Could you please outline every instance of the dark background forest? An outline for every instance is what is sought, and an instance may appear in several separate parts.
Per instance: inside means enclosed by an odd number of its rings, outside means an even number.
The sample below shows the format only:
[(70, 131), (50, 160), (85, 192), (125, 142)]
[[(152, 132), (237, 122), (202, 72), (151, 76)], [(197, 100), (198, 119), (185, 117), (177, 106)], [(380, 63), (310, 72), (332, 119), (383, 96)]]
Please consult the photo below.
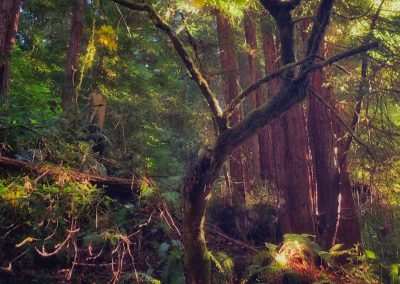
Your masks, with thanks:
[(0, 283), (386, 283), (400, 283), (400, 105), (400, 0), (259, 0), (190, 0), (145, 1), (119, 0), (0, 0)]

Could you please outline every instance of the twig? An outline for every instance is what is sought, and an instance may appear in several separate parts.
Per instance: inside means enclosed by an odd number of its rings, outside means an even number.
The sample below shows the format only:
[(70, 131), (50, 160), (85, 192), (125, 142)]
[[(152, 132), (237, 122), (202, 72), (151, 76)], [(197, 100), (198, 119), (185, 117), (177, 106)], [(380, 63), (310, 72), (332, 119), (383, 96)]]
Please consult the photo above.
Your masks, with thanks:
[(219, 231), (219, 229), (217, 229), (215, 225), (209, 224), (207, 222), (206, 226), (213, 232), (224, 238), (237, 244), (248, 249), (258, 253), (261, 251), (250, 245), (238, 240), (234, 239)]
[(375, 156), (371, 150), (370, 149), (370, 148), (361, 138), (357, 137), (351, 129), (336, 112), (332, 106), (322, 97), (315, 92), (315, 91), (310, 88), (308, 88), (308, 89), (312, 95), (313, 95), (330, 110), (332, 114), (336, 117), (343, 126), (354, 139), (355, 141), (366, 149), (368, 154), (369, 154), (373, 157)]
[(71, 238), (72, 238), (72, 236), (80, 230), (80, 228), (76, 228), (78, 229), (68, 231), (69, 233), (65, 240), (59, 246), (56, 250), (50, 253), (46, 252), (45, 249), (44, 245), (42, 246), (42, 250), (39, 250), (36, 246), (35, 249), (41, 256), (45, 257), (49, 257), (55, 255), (63, 249)]
[(0, 267), (1, 270), (8, 272), (12, 272), (12, 263), (20, 258), (28, 252), (28, 250), (25, 250), (24, 252), (20, 254), (16, 257), (10, 261), (8, 267)]

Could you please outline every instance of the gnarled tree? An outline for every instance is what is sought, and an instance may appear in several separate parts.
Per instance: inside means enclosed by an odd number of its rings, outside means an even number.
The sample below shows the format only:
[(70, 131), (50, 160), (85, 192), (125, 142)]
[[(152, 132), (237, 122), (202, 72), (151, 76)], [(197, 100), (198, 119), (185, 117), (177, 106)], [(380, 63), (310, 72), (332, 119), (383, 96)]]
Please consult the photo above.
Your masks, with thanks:
[[(367, 44), (336, 55), (317, 63), (317, 55), (329, 21), (334, 0), (321, 0), (307, 44), (307, 58), (295, 63), (292, 57), (294, 44), (293, 38), (280, 42), (282, 55), (292, 59), (287, 62), (283, 62), (284, 66), (250, 86), (237, 96), (223, 112), (216, 96), (177, 36), (165, 21), (161, 19), (152, 7), (146, 4), (124, 0), (113, 0), (117, 3), (134, 10), (146, 12), (158, 28), (167, 34), (193, 79), (200, 89), (208, 105), (217, 129), (216, 142), (200, 156), (197, 161), (187, 172), (183, 185), (184, 199), (184, 230), (183, 235), (186, 275), (188, 283), (197, 283), (206, 284), (211, 282), (210, 265), (210, 258), (205, 241), (204, 228), (205, 214), (207, 202), (212, 187), (224, 163), (233, 151), (254, 135), (263, 127), (283, 115), (306, 98), (306, 91), (310, 73), (325, 66), (358, 53), (366, 51), (377, 46), (377, 43)], [(242, 120), (233, 125), (228, 124), (228, 118), (245, 97), (273, 78), (280, 75), (290, 78), (283, 84), (281, 84), (275, 95), (271, 97), (262, 105), (246, 115)], [(261, 2), (273, 15), (278, 23), (278, 30), (281, 35), (290, 33), (293, 27), (293, 23), (290, 17), (290, 12), (300, 1), (290, 1), (266, 0)], [(295, 66), (301, 66), (297, 76), (294, 70)]]

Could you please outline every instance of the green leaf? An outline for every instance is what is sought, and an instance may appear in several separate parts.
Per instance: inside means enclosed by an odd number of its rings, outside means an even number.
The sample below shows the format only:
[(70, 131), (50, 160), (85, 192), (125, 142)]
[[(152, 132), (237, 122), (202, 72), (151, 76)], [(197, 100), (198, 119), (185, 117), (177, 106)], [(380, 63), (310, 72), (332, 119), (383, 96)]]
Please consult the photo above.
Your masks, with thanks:
[(367, 259), (377, 259), (377, 258), (376, 254), (372, 251), (369, 250), (365, 250), (365, 255)]
[(398, 284), (400, 283), (399, 270), (399, 264), (394, 264), (391, 266), (390, 273), (390, 284)]

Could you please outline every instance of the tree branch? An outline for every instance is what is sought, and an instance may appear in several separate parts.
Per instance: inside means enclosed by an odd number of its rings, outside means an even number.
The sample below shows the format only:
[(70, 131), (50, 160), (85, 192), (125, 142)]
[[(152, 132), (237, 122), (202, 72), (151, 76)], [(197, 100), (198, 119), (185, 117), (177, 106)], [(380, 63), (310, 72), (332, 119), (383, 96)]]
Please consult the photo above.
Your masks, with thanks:
[[(350, 49), (341, 53), (332, 56), (319, 63), (314, 64), (305, 69), (301, 74), (306, 73), (308, 74), (313, 71), (317, 69), (320, 69), (326, 66), (331, 65), (339, 61), (347, 58), (352, 56), (356, 54), (362, 53), (370, 50), (379, 47), (380, 43), (377, 41), (369, 43), (360, 46), (356, 48)], [(301, 76), (303, 75), (298, 75)]]
[(238, 107), (243, 100), (249, 95), (263, 85), (267, 83), (273, 79), (279, 76), (286, 71), (304, 63), (308, 58), (292, 63), (288, 64), (282, 67), (252, 84), (240, 93), (231, 103), (224, 111), (224, 112), (223, 116), (227, 118), (229, 117), (236, 107)]
[(345, 123), (342, 118), (338, 115), (333, 107), (322, 97), (318, 94), (312, 89), (308, 87), (309, 92), (313, 95), (323, 104), (328, 108), (331, 112), (339, 121), (348, 132), (351, 137), (360, 145), (366, 149), (367, 153), (374, 157), (374, 155), (370, 148), (368, 144), (366, 143), (360, 138), (354, 134), (354, 130)]
[(308, 82), (307, 78), (310, 73), (331, 64), (359, 53), (368, 51), (379, 46), (379, 42), (373, 42), (335, 55), (327, 59), (320, 63), (313, 64), (300, 73), (297, 77), (288, 84), (282, 85), (277, 94), (267, 100), (268, 101), (258, 108), (252, 111), (238, 123), (236, 125), (222, 133), (218, 139), (215, 150), (221, 152), (221, 155), (227, 155), (235, 148), (247, 139), (256, 134), (258, 130), (284, 114), (294, 106), (304, 100), (306, 96), (305, 88), (307, 87)]
[[(236, 107), (238, 107), (245, 98), (264, 84), (268, 83), (271, 80), (279, 76), (286, 71), (295, 67), (302, 64), (310, 59), (309, 57), (305, 58), (305, 59), (292, 63), (286, 65), (259, 80), (242, 91), (231, 103), (224, 111), (223, 116), (226, 118), (228, 118)], [(326, 66), (331, 65), (339, 61), (352, 56), (356, 54), (364, 52), (379, 46), (379, 42), (371, 42), (373, 43), (366, 44), (356, 48), (351, 49), (341, 53), (335, 55), (326, 59), (320, 63), (312, 65), (302, 72), (303, 73), (299, 77)]]
[(319, 52), (320, 46), (325, 34), (326, 29), (329, 23), (331, 12), (333, 6), (334, 0), (321, 0), (315, 20), (307, 43), (306, 56), (315, 56)]
[(112, 0), (115, 2), (132, 10), (146, 12), (157, 28), (165, 32), (170, 39), (174, 47), (193, 79), (197, 84), (208, 104), (210, 111), (219, 131), (223, 131), (226, 127), (227, 124), (222, 115), (222, 110), (220, 106), (216, 95), (212, 91), (207, 81), (195, 64), (193, 60), (186, 50), (183, 44), (167, 23), (163, 20), (151, 6), (147, 4), (132, 2), (128, 0)]

